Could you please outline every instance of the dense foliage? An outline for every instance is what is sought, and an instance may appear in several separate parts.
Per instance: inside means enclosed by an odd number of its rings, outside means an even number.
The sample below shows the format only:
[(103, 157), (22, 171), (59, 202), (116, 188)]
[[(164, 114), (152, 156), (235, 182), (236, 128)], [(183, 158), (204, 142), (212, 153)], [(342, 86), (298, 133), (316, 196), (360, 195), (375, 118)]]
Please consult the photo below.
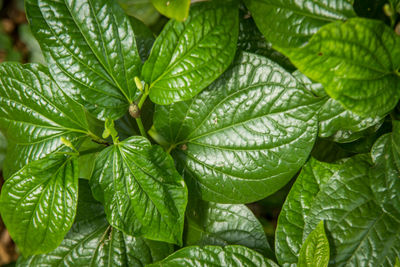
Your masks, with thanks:
[[(31, 29), (41, 47), (47, 65), (3, 62), (0, 66), (0, 127), (7, 141), (0, 134), (0, 160), (5, 181), (0, 198), (0, 210), (2, 218), (21, 253), (16, 266), (340, 266), (400, 266), (400, 136), (399, 108), (400, 90), (400, 1), (306, 0), (227, 0), (223, 1), (153, 0), (151, 8), (171, 18), (156, 37), (141, 21), (125, 14), (140, 7), (125, 0), (25, 0), (26, 10)], [(281, 190), (291, 179), (295, 180), (279, 215), (272, 248), (258, 219), (245, 204), (261, 200)]]

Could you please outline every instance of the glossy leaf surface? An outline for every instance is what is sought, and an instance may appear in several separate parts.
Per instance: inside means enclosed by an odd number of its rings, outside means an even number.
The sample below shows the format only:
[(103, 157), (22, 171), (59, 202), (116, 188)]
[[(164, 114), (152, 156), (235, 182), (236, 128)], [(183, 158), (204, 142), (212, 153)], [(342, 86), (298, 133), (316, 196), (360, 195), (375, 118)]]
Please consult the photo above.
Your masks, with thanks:
[(181, 244), (185, 209), (187, 202), (187, 191), (184, 181), (175, 169), (173, 159), (158, 146), (152, 146), (148, 140), (142, 137), (135, 136), (129, 138), (102, 151), (97, 157), (93, 175), (90, 181), (95, 198), (104, 204), (108, 220), (112, 226), (125, 232), (136, 236), (141, 235), (150, 239), (164, 241), (172, 243)]
[(185, 245), (217, 245), (221, 246), (232, 245), (241, 245), (257, 251), (266, 256), (273, 257), (274, 254), (270, 248), (262, 226), (254, 215), (245, 205), (223, 204), (196, 200), (196, 204), (188, 209), (186, 214), (187, 218), (187, 227), (185, 241)]
[(193, 5), (188, 18), (185, 22), (169, 21), (157, 38), (153, 47), (149, 58), (143, 67), (142, 76), (146, 83), (150, 85), (150, 99), (157, 104), (165, 105), (178, 101), (189, 99), (198, 93), (224, 72), (232, 61), (235, 55), (238, 32), (238, 12), (237, 5), (228, 1), (223, 5), (219, 5), (213, 2), (204, 2)]
[(355, 18), (344, 23), (338, 22), (324, 26), (310, 41), (305, 47), (297, 49), (285, 49), (285, 53), (299, 70), (310, 78), (322, 84), (329, 95), (338, 101), (347, 109), (364, 116), (374, 116), (384, 115), (394, 108), (400, 97), (400, 37), (382, 22), (367, 19)]
[[(325, 224), (331, 247), (330, 264), (337, 266), (392, 266), (400, 252), (399, 232), (400, 224), (390, 213), (384, 212), (376, 202), (369, 181), (368, 173), (370, 168), (369, 163), (365, 161), (368, 157), (358, 156), (335, 166), (333, 170), (335, 175), (324, 175), (325, 183), (319, 185), (319, 190), (311, 191), (309, 195), (301, 198), (294, 198), (295, 195), (289, 196), (285, 202), (284, 209), (289, 209), (292, 214), (300, 214), (304, 219), (304, 225), (299, 225), (294, 221), (292, 231), (297, 233), (304, 241), (322, 219)], [(282, 234), (277, 232), (277, 249), (280, 243), (287, 243), (288, 248), (302, 244), (295, 240), (290, 241), (286, 238), (289, 232)], [(299, 178), (292, 190), (301, 190), (301, 180), (305, 178)], [(290, 262), (286, 261), (285, 255), (281, 254), (280, 262), (285, 266), (289, 266)], [(300, 205), (307, 201), (304, 210), (301, 205), (295, 208), (294, 203), (299, 201), (295, 199), (301, 199)], [(313, 183), (307, 183), (308, 187), (317, 187), (317, 182)], [(278, 224), (282, 224), (281, 217)]]
[(82, 106), (74, 102), (60, 90), (50, 77), (47, 68), (41, 65), (31, 64), (22, 65), (15, 63), (3, 63), (0, 67), (0, 128), (4, 131), (9, 143), (9, 148), (5, 163), (4, 175), (6, 179), (29, 162), (42, 158), (54, 151), (61, 149), (63, 145), (61, 141), (61, 136), (73, 143), (88, 134), (89, 128), (85, 112)]
[(321, 221), (315, 229), (310, 233), (305, 241), (302, 246), (300, 251), (299, 260), (297, 266), (300, 267), (308, 267), (306, 266), (315, 267), (327, 267), (329, 263), (329, 243), (327, 238), (325, 232), (323, 221)]
[(169, 18), (175, 19), (175, 20), (179, 21), (183, 21), (187, 19), (189, 13), (190, 1), (191, 0), (176, 0), (172, 1), (166, 0), (151, 0), (152, 3), (157, 10), (162, 14)]
[(187, 182), (195, 183), (205, 200), (223, 203), (245, 203), (261, 199), (271, 194), (286, 184), (304, 163), (310, 152), (317, 134), (317, 121), (314, 108), (315, 99), (311, 93), (307, 92), (297, 80), (282, 68), (263, 57), (251, 54), (243, 53), (230, 69), (209, 87), (190, 101), (176, 103), (169, 106), (160, 106), (156, 108), (154, 125), (157, 131), (171, 144), (178, 147), (172, 153), (188, 178)]
[(375, 164), (374, 168), (371, 170), (370, 175), (372, 189), (378, 202), (386, 212), (394, 216), (400, 220), (400, 125), (399, 121), (393, 121), (393, 133), (386, 134), (378, 139), (372, 148), (371, 153), (372, 158)]
[(315, 33), (324, 25), (337, 20), (345, 20), (351, 17), (355, 16), (352, 5), (353, 0), (261, 0), (245, 0), (246, 5), (251, 12), (254, 19), (257, 25), (261, 31), (274, 46), (281, 47), (298, 47), (304, 45), (309, 39)]
[(92, 198), (89, 186), (86, 181), (80, 180), (79, 189), (79, 199), (76, 219), (71, 229), (59, 247), (48, 254), (33, 256), (25, 258), (21, 257), (17, 263), (17, 267), (53, 267), (57, 266), (74, 267), (116, 266), (135, 267), (141, 267), (145, 265), (162, 259), (172, 253), (172, 246), (165, 243), (147, 240), (143, 238), (130, 236), (110, 226), (107, 221), (104, 212), (103, 206)]
[(241, 246), (227, 246), (223, 248), (216, 246), (205, 246), (203, 247), (194, 246), (190, 247), (186, 247), (174, 253), (158, 263), (148, 265), (148, 267), (164, 266), (165, 267), (184, 267), (201, 266), (205, 267), (218, 266), (224, 266), (237, 267), (241, 266), (254, 267), (275, 267), (279, 266), (272, 261), (263, 257), (262, 255), (248, 248)]
[(11, 236), (21, 251), (24, 256), (49, 252), (56, 248), (61, 242), (72, 225), (75, 216), (78, 194), (78, 177), (79, 173), (77, 165), (77, 159), (60, 154), (52, 154), (40, 160), (32, 162), (17, 172), (3, 185), (0, 200), (0, 209), (2, 218)]
[(367, 117), (361, 116), (349, 110), (347, 110), (337, 101), (326, 94), (322, 85), (318, 83), (314, 83), (299, 71), (296, 71), (292, 74), (300, 81), (312, 92), (320, 98), (320, 106), (318, 114), (319, 128), (318, 135), (322, 138), (330, 138), (337, 142), (349, 142), (359, 138), (360, 136), (356, 134), (370, 127), (378, 124), (383, 119), (379, 116), (373, 117)]
[(99, 118), (103, 119), (108, 117), (114, 119), (121, 117), (128, 109), (128, 105), (137, 98), (139, 93), (134, 82), (133, 77), (140, 75), (141, 67), (141, 60), (136, 47), (135, 35), (130, 22), (128, 18), (116, 1), (100, 0), (93, 1), (89, 0), (80, 1), (68, 0), (30, 0), (26, 2), (28, 18), (30, 22), (32, 31), (40, 44), (53, 76), (61, 88)]

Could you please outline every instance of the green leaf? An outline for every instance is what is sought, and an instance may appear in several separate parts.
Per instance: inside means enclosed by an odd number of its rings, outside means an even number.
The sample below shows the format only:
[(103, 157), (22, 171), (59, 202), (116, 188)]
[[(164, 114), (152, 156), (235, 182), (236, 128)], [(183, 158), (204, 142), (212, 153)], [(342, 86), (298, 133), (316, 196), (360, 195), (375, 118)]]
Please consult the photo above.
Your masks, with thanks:
[(396, 258), (396, 262), (394, 266), (395, 267), (400, 267), (400, 258), (398, 258), (400, 257)]
[(7, 148), (7, 141), (4, 135), (0, 132), (0, 171), (2, 170), (3, 166), (3, 164)]
[(29, 64), (23, 65), (15, 63), (4, 63), (0, 65), (0, 127), (4, 132), (9, 143), (7, 155), (4, 167), (4, 175), (6, 179), (29, 162), (42, 158), (54, 151), (62, 149), (64, 146), (61, 140), (61, 136), (75, 144), (80, 139), (90, 134), (90, 130), (85, 111), (82, 106), (71, 100), (53, 81), (50, 77), (47, 68), (41, 65), (33, 64)]
[(182, 21), (186, 20), (189, 14), (190, 0), (172, 0), (174, 1), (166, 0), (151, 0), (151, 1), (154, 6), (159, 12), (167, 17), (174, 19), (178, 21)]
[(150, 85), (150, 99), (157, 104), (166, 105), (178, 101), (190, 99), (208, 85), (225, 71), (233, 59), (235, 54), (238, 32), (238, 10), (237, 5), (229, 2), (222, 5), (212, 2), (203, 2), (192, 5), (190, 15), (184, 23), (172, 20), (166, 25), (161, 33), (157, 38), (153, 47), (149, 58), (143, 66), (142, 75), (146, 83)]
[(329, 263), (329, 258), (330, 252), (329, 243), (325, 233), (324, 224), (322, 220), (315, 229), (310, 233), (305, 241), (302, 246), (300, 251), (299, 260), (297, 266), (300, 267), (306, 266), (315, 267), (327, 267)]
[(159, 19), (160, 15), (157, 11), (152, 4), (150, 0), (117, 0), (117, 1), (127, 14), (131, 16), (135, 17), (140, 20), (144, 22), (143, 23), (147, 25), (151, 25), (153, 24)]
[(324, 25), (337, 20), (344, 20), (355, 16), (352, 5), (353, 0), (335, 0), (337, 1), (324, 0), (244, 0), (245, 4), (250, 11), (258, 27), (261, 31), (274, 46), (279, 47), (299, 47), (305, 44), (313, 34), (314, 34)]
[(371, 153), (372, 158), (375, 165), (373, 169), (371, 169), (370, 176), (372, 190), (378, 203), (380, 204), (384, 211), (400, 220), (400, 121), (393, 121), (393, 133), (385, 134), (378, 139), (372, 148)]
[(134, 82), (133, 77), (140, 75), (142, 63), (136, 45), (135, 36), (130, 21), (116, 1), (102, 0), (85, 0), (81, 1), (67, 0), (54, 1), (50, 0), (26, 0), (28, 20), (29, 19), (32, 31), (39, 42), (49, 66), (52, 75), (62, 89), (99, 118), (103, 119), (107, 118), (116, 119), (122, 116), (128, 109), (129, 104), (138, 97), (139, 93)]
[(60, 244), (72, 225), (75, 216), (78, 194), (78, 176), (79, 172), (76, 158), (54, 153), (40, 160), (32, 162), (14, 174), (3, 186), (0, 199), (0, 209), (2, 218), (11, 236), (24, 256), (35, 254), (44, 253), (54, 250)]
[(340, 166), (336, 164), (323, 163), (311, 158), (302, 170), (291, 190), (282, 208), (278, 221), (278, 225), (276, 230), (275, 249), (276, 255), (279, 263), (284, 266), (293, 266), (297, 263), (303, 241), (303, 231), (306, 218), (313, 203), (314, 198), (320, 191), (322, 186), (339, 172)]
[(292, 74), (307, 87), (313, 93), (320, 97), (320, 106), (318, 114), (319, 128), (318, 135), (322, 138), (332, 137), (330, 138), (336, 142), (350, 142), (362, 137), (362, 134), (357, 134), (366, 129), (380, 123), (383, 118), (379, 116), (373, 117), (364, 117), (356, 114), (349, 110), (347, 110), (337, 101), (327, 95), (326, 94), (322, 85), (318, 83), (313, 82), (299, 71), (296, 71)]
[(400, 97), (400, 36), (396, 36), (394, 32), (382, 22), (358, 18), (353, 18), (344, 23), (338, 22), (324, 26), (318, 33), (313, 36), (308, 45), (302, 48), (282, 50), (299, 70), (313, 80), (322, 84), (328, 94), (339, 102), (347, 109), (360, 115), (373, 117), (384, 115), (394, 108)]
[(142, 137), (134, 136), (103, 150), (97, 157), (93, 175), (90, 182), (95, 198), (104, 204), (108, 220), (112, 226), (134, 236), (141, 235), (150, 239), (164, 241), (172, 243), (181, 244), (185, 210), (187, 202), (187, 191), (184, 181), (175, 169), (173, 159), (158, 146), (152, 146), (148, 140)]
[(185, 236), (185, 245), (198, 245), (202, 246), (207, 245), (217, 245), (221, 246), (232, 245), (240, 245), (245, 246), (269, 257), (275, 257), (271, 249), (268, 242), (263, 229), (260, 223), (251, 211), (244, 205), (222, 204), (211, 202), (207, 202), (196, 199), (196, 203), (189, 207), (186, 213), (187, 217), (187, 228)]
[(155, 267), (159, 266), (168, 267), (181, 267), (188, 266), (186, 267), (199, 266), (205, 267), (224, 266), (237, 267), (241, 266), (252, 267), (277, 267), (279, 266), (272, 261), (265, 258), (258, 253), (248, 248), (241, 246), (234, 245), (232, 246), (221, 247), (215, 246), (211, 246), (197, 247), (199, 246), (186, 247), (174, 253), (163, 260), (154, 264), (149, 265), (146, 267)]
[(237, 48), (243, 51), (249, 52), (261, 55), (266, 57), (279, 64), (283, 67), (288, 70), (295, 70), (294, 66), (290, 63), (289, 59), (277, 51), (272, 48), (272, 44), (266, 40), (255, 24), (253, 19), (247, 14), (240, 12), (239, 15), (240, 16), (239, 23), (239, 31)]
[(66, 266), (76, 267), (97, 266), (110, 266), (141, 267), (145, 265), (162, 259), (169, 255), (174, 250), (170, 244), (147, 240), (143, 238), (131, 236), (111, 227), (107, 222), (102, 204), (93, 199), (87, 181), (80, 180), (79, 187), (79, 199), (76, 219), (71, 229), (59, 247), (47, 254), (28, 257), (26, 258), (20, 257), (17, 263), (17, 267), (35, 267), (39, 266), (43, 267)]
[[(400, 221), (380, 208), (376, 201), (371, 189), (368, 174), (370, 167), (367, 156), (360, 155), (347, 160), (333, 167), (334, 175), (329, 174), (322, 176), (326, 182), (318, 186), (317, 182), (312, 183), (311, 177), (301, 176), (310, 182), (298, 182), (309, 187), (319, 187), (319, 190), (310, 191), (309, 195), (300, 197), (295, 195), (289, 196), (284, 205), (283, 209), (289, 209), (291, 214), (300, 214), (304, 219), (304, 223), (299, 224), (293, 216), (292, 221), (292, 230), (285, 232), (277, 232), (277, 243), (285, 244), (289, 250), (301, 245), (300, 239), (289, 240), (288, 235), (295, 233), (304, 240), (318, 224), (323, 219), (331, 247), (330, 258), (330, 264), (337, 266), (393, 266), (396, 258), (400, 253)], [(294, 261), (286, 261), (287, 257), (278, 250), (279, 244), (275, 252), (281, 257), (279, 262), (284, 266), (288, 266)], [(281, 214), (277, 225), (286, 223), (280, 219), (283, 215), (286, 219), (290, 215)], [(302, 187), (294, 185), (292, 190), (301, 191)]]
[(317, 121), (314, 106), (316, 99), (289, 73), (276, 64), (263, 57), (252, 54), (243, 53), (228, 71), (223, 74), (218, 80), (190, 101), (176, 103), (169, 106), (156, 106), (154, 125), (158, 133), (163, 134), (165, 139), (176, 148), (172, 153), (181, 169), (184, 169), (187, 182), (194, 182), (200, 191), (204, 200), (222, 203), (246, 203), (261, 199), (273, 193), (285, 185), (305, 162), (312, 148), (317, 132)]

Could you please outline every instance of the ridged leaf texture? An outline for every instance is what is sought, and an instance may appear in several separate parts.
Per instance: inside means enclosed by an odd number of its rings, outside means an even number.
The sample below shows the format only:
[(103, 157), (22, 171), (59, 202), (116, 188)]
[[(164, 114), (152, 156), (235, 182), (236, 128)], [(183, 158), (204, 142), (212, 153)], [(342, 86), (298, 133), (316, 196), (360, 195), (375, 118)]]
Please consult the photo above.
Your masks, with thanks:
[(248, 248), (241, 246), (227, 246), (223, 248), (216, 246), (206, 246), (202, 247), (195, 246), (191, 247), (186, 247), (174, 253), (158, 263), (148, 265), (148, 267), (155, 267), (159, 266), (168, 267), (184, 267), (201, 266), (205, 267), (224, 266), (237, 267), (241, 266), (254, 267), (275, 267), (279, 266), (272, 261), (263, 257), (262, 255)]
[(154, 241), (147, 240), (143, 238), (128, 235), (110, 226), (107, 221), (102, 204), (94, 200), (91, 194), (88, 182), (80, 179), (79, 186), (79, 199), (76, 219), (71, 229), (62, 242), (60, 246), (50, 253), (28, 257), (19, 257), (16, 267), (54, 267), (58, 266), (71, 267), (95, 267), (99, 266), (122, 267), (141, 267), (145, 265), (162, 259), (169, 255), (173, 250), (172, 245)]
[(301, 248), (300, 252), (299, 259), (297, 266), (300, 267), (327, 267), (329, 263), (329, 255), (330, 253), (329, 242), (326, 236), (323, 221), (321, 221), (317, 226), (307, 237)]
[(85, 111), (82, 106), (71, 100), (56, 84), (51, 78), (46, 67), (41, 65), (33, 64), (4, 63), (0, 65), (0, 128), (5, 134), (8, 140), (8, 150), (4, 168), (4, 175), (6, 179), (29, 162), (42, 158), (55, 151), (62, 149), (61, 136), (73, 143), (88, 135), (90, 131)]
[(78, 175), (77, 158), (67, 156), (60, 154), (52, 154), (40, 160), (31, 162), (8, 179), (2, 188), (0, 200), (0, 210), (2, 218), (11, 236), (24, 256), (49, 252), (56, 248), (60, 244), (72, 225), (75, 217), (78, 194)]
[(303, 85), (281, 67), (265, 58), (254, 54), (242, 53), (232, 67), (210, 86), (190, 101), (176, 103), (169, 106), (157, 106), (154, 121), (155, 128), (175, 149), (172, 154), (177, 161), (179, 169), (183, 170), (188, 183), (194, 183), (200, 192), (203, 199), (221, 203), (246, 203), (261, 199), (271, 194), (286, 184), (305, 162), (310, 152), (317, 134), (317, 119), (314, 107), (315, 97), (304, 89)]
[(318, 126), (319, 124), (318, 136), (322, 138), (329, 138), (336, 142), (351, 142), (363, 136), (361, 132), (376, 125), (380, 125), (382, 118), (381, 116), (369, 117), (361, 116), (351, 111), (346, 109), (336, 100), (328, 96), (324, 90), (323, 86), (319, 83), (312, 82), (312, 81), (299, 71), (296, 71), (292, 74), (300, 81), (312, 92), (320, 98), (320, 105), (318, 113)]
[(187, 202), (187, 189), (183, 179), (175, 169), (173, 159), (158, 146), (152, 146), (148, 140), (142, 137), (133, 136), (100, 152), (96, 159), (93, 175), (90, 180), (91, 187), (95, 198), (104, 204), (108, 220), (112, 226), (129, 234), (137, 236), (141, 235), (152, 240), (158, 240), (182, 245), (182, 236), (185, 210)]
[(320, 29), (305, 47), (296, 49), (286, 49), (282, 50), (299, 70), (313, 80), (322, 84), (329, 95), (338, 101), (347, 109), (360, 115), (374, 117), (384, 115), (393, 109), (399, 100), (400, 96), (400, 37), (381, 21), (358, 18), (353, 18), (343, 23), (337, 22), (329, 24)]
[(377, 140), (371, 150), (371, 155), (374, 162), (374, 166), (370, 173), (371, 185), (377, 201), (380, 204), (384, 211), (394, 216), (400, 221), (400, 121), (393, 121), (393, 132), (384, 135)]
[(150, 85), (150, 99), (157, 104), (165, 105), (180, 101), (189, 99), (198, 93), (212, 82), (226, 70), (234, 58), (238, 34), (238, 9), (236, 3), (229, 1), (222, 6), (213, 1), (194, 4), (190, 10), (190, 15), (184, 23), (173, 20), (169, 21), (155, 41), (149, 58), (145, 63), (142, 70), (142, 76), (145, 82)]
[(137, 89), (133, 78), (140, 75), (142, 63), (136, 46), (135, 35), (129, 19), (116, 1), (102, 0), (86, 0), (82, 1), (70, 0), (26, 0), (28, 18), (33, 33), (40, 44), (51, 73), (61, 88), (100, 119), (108, 118), (117, 119), (127, 112), (129, 104), (136, 99), (139, 93)]
[(280, 263), (284, 266), (294, 266), (298, 253), (298, 248), (322, 219), (324, 221), (330, 245), (330, 265), (341, 266), (392, 266), (400, 253), (400, 222), (390, 213), (385, 212), (376, 201), (373, 192), (369, 177), (370, 164), (364, 154), (344, 161), (338, 164), (325, 164), (314, 160), (304, 166), (308, 171), (303, 170), (293, 187), (283, 207), (284, 212), (280, 214), (276, 236), (276, 252)]
[(355, 16), (353, 9), (353, 0), (245, 0), (245, 4), (250, 11), (257, 25), (261, 31), (275, 47), (298, 47), (304, 45), (309, 39), (313, 35), (323, 26), (337, 20), (345, 20)]

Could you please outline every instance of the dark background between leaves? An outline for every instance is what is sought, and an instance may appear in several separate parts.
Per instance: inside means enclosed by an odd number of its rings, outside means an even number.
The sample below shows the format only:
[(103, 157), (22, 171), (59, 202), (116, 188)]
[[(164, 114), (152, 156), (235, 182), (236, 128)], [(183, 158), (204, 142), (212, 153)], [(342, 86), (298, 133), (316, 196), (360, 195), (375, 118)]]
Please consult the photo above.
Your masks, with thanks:
[[(0, 0), (0, 62), (8, 61), (44, 63), (43, 57), (38, 44), (30, 32), (27, 22), (24, 10), (24, 0)], [(273, 246), (274, 234), (279, 213), (285, 199), (294, 180), (273, 195), (255, 203), (246, 205), (251, 209), (261, 222), (272, 248)], [(144, 5), (139, 9), (128, 4), (135, 0), (118, 0), (129, 15), (133, 15), (146, 23), (155, 34), (159, 33), (166, 22), (168, 18), (163, 17), (154, 10), (149, 3), (148, 7)], [(0, 217), (0, 266), (13, 266), (18, 256), (18, 252), (7, 231)], [(354, 6), (359, 16), (376, 18), (388, 20), (382, 12), (382, 7), (385, 1), (375, 0), (356, 0)], [(0, 168), (0, 189), (4, 182)], [(314, 155), (318, 149), (318, 144), (314, 149)], [(326, 142), (321, 139), (320, 143)], [(327, 144), (322, 144), (325, 148)]]

